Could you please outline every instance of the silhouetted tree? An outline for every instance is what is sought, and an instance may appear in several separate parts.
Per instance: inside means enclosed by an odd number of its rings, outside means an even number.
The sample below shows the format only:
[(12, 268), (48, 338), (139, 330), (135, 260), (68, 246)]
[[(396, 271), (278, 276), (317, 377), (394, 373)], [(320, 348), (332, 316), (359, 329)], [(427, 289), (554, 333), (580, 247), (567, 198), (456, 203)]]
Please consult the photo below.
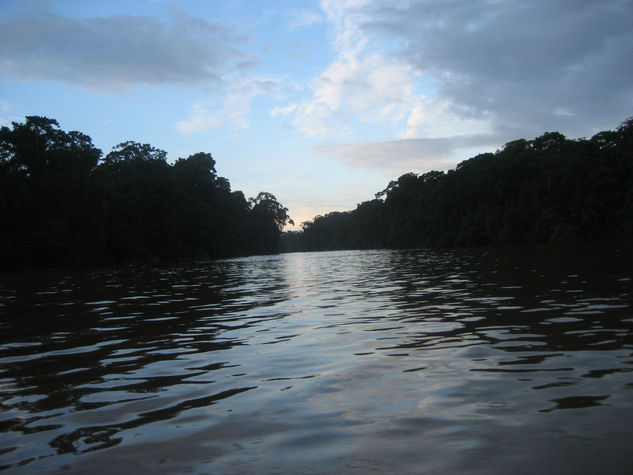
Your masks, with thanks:
[(571, 140), (557, 132), (547, 132), (532, 140), (519, 139), (508, 143), (496, 153), (481, 154), (462, 162), (447, 173), (434, 171), (421, 175), (408, 173), (390, 182), (385, 189), (376, 194), (376, 200), (361, 203), (354, 211), (330, 213), (302, 224), (301, 246), (310, 250), (379, 247), (467, 246), (554, 242), (615, 240), (633, 244), (633, 119), (628, 119), (615, 131), (600, 132), (590, 139)]
[(276, 252), (282, 227), (290, 220), (285, 209), (271, 193), (261, 193), (249, 202), (240, 191), (232, 191), (228, 179), (216, 176), (215, 161), (210, 154), (200, 152), (169, 165), (166, 152), (150, 145), (129, 141), (117, 145), (99, 162), (102, 152), (94, 147), (89, 137), (79, 132), (63, 132), (54, 119), (27, 116), (25, 124), (13, 123), (13, 128), (3, 127), (0, 131), (0, 217), (4, 225), (0, 228), (0, 267), (21, 265), (40, 266), (154, 261), (187, 258), (211, 258), (265, 252)]
[(288, 209), (282, 206), (277, 200), (275, 196), (267, 192), (260, 192), (257, 197), (249, 199), (250, 211), (250, 223), (254, 232), (255, 244), (255, 249), (259, 252), (278, 252), (279, 240), (283, 229), (286, 224), (294, 224), (288, 215)]
[(55, 120), (34, 116), (28, 116), (25, 123), (12, 122), (12, 129), (3, 126), (0, 130), (0, 209), (2, 224), (0, 265), (31, 265), (35, 264), (56, 265), (67, 263), (78, 263), (81, 259), (81, 252), (91, 245), (82, 229), (91, 218), (86, 199), (88, 179), (101, 154), (100, 150), (94, 147), (89, 137), (77, 131), (63, 132)]

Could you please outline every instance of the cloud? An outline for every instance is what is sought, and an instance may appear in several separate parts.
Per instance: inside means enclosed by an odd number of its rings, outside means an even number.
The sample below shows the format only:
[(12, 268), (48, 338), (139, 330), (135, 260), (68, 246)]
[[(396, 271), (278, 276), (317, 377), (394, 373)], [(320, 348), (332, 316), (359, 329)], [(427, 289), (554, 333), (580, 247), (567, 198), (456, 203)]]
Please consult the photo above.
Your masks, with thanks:
[(460, 131), (464, 134), (472, 135), (488, 134), (492, 132), (490, 121), (487, 114), (483, 114), (479, 117), (474, 117), (467, 114), (462, 114), (450, 99), (435, 96), (433, 97), (419, 96), (411, 105), (406, 124), (406, 129), (400, 133), (400, 138), (441, 138), (454, 136), (455, 131)]
[(311, 80), (309, 86), (311, 92), (307, 98), (271, 110), (271, 116), (289, 115), (293, 126), (309, 137), (321, 137), (329, 135), (343, 136), (353, 133), (356, 121), (366, 124), (388, 122), (393, 123), (403, 119), (407, 115), (408, 104), (414, 100), (412, 82), (415, 78), (415, 71), (398, 61), (391, 60), (381, 50), (374, 53), (367, 49), (367, 37), (359, 31), (356, 22), (350, 21), (346, 13), (349, 8), (356, 8), (365, 4), (364, 0), (339, 0), (331, 2), (322, 2), (322, 8), (328, 22), (334, 33), (333, 44), (336, 56), (333, 62), (320, 74)]
[(210, 111), (201, 104), (197, 103), (192, 105), (190, 110), (191, 112), (188, 120), (180, 121), (177, 122), (176, 127), (178, 131), (184, 134), (192, 134), (220, 127), (223, 123), (222, 119), (216, 114), (211, 113)]
[(176, 122), (176, 129), (183, 134), (193, 134), (203, 132), (221, 127), (230, 127), (234, 129), (246, 129), (250, 127), (249, 117), (251, 112), (251, 105), (253, 100), (260, 96), (268, 94), (273, 95), (283, 94), (285, 88), (281, 79), (270, 77), (241, 78), (226, 88), (226, 95), (220, 100), (211, 101), (206, 105), (197, 102), (191, 106), (189, 119)]
[(382, 169), (394, 174), (413, 169), (420, 171), (449, 168), (457, 163), (457, 152), (472, 146), (489, 146), (494, 143), (488, 115), (471, 116), (462, 114), (450, 98), (434, 95), (435, 85), (430, 83), (421, 69), (400, 54), (404, 41), (377, 41), (377, 34), (366, 26), (375, 20), (374, 7), (369, 0), (350, 0), (346, 2), (336, 1), (323, 1), (322, 6), (334, 33), (332, 45), (337, 53), (335, 60), (317, 77), (313, 79), (311, 95), (302, 101), (274, 109), (270, 115), (290, 115), (292, 124), (308, 137), (358, 137), (357, 131), (367, 124), (400, 131), (393, 134), (402, 140), (380, 141), (362, 141), (315, 146), (318, 154), (339, 159), (349, 166)]
[(342, 159), (348, 166), (364, 168), (376, 168), (388, 170), (394, 173), (400, 173), (407, 171), (425, 172), (433, 170), (445, 170), (457, 164), (457, 151), (465, 149), (470, 149), (476, 147), (489, 147), (499, 143), (500, 137), (491, 134), (470, 135), (434, 138), (405, 139), (377, 142), (370, 141), (338, 144), (317, 145), (315, 149), (319, 155)]
[(347, 136), (352, 137), (368, 125), (377, 125), (386, 129), (400, 130), (396, 135), (405, 138), (451, 136), (457, 133), (470, 135), (489, 131), (489, 116), (483, 113), (478, 117), (462, 117), (450, 98), (434, 97), (430, 95), (435, 87), (418, 67), (400, 54), (404, 41), (382, 41), (377, 33), (367, 26), (375, 22), (375, 8), (370, 0), (356, 0), (338, 1), (323, 0), (322, 6), (334, 35), (332, 45), (336, 53), (336, 59), (320, 74), (311, 81), (311, 95), (304, 100), (274, 109), (272, 115), (291, 115), (291, 124), (308, 137)]
[[(532, 0), (518, 3), (498, 0), (404, 0), (397, 2), (374, 0), (321, 0), (322, 8), (327, 17), (336, 58), (322, 73), (313, 79), (310, 97), (275, 111), (288, 115), (293, 125), (307, 136), (329, 138), (344, 136), (351, 140), (346, 144), (319, 146), (319, 153), (337, 157), (350, 165), (396, 169), (441, 164), (461, 151), (478, 146), (497, 147), (510, 140), (539, 135), (545, 131), (557, 130), (572, 137), (589, 136), (597, 131), (613, 128), (632, 114), (633, 106), (633, 0), (569, 1)], [(403, 141), (365, 141), (362, 135), (366, 123), (379, 124), (384, 132), (399, 128), (393, 135)]]
[(407, 65), (390, 59), (379, 53), (373, 54), (361, 49), (345, 49), (340, 52), (337, 58), (319, 77), (312, 79), (312, 96), (304, 100), (275, 110), (276, 114), (282, 111), (293, 114), (292, 124), (308, 137), (320, 137), (332, 134), (342, 136), (353, 132), (354, 122), (369, 123), (395, 123), (405, 118), (413, 104), (418, 100), (414, 86), (416, 75), (415, 71)]
[(398, 42), (402, 45), (397, 52), (399, 60), (424, 75), (430, 75), (438, 80), (437, 96), (454, 104), (454, 113), (469, 119), (486, 117), (495, 130), (521, 135), (556, 129), (572, 135), (589, 133), (593, 127), (612, 127), (630, 115), (633, 108), (633, 21), (633, 0), (586, 1), (582, 2), (535, 0), (517, 3), (492, 0), (458, 0), (450, 2), (435, 0), (412, 0), (398, 6), (377, 2), (365, 5), (365, 11), (351, 12), (358, 19), (360, 31), (367, 35)]
[(288, 29), (291, 31), (297, 30), (309, 27), (313, 25), (323, 23), (325, 20), (324, 16), (319, 12), (306, 9), (295, 9), (285, 13), (289, 18), (289, 22)]
[(7, 126), (11, 124), (11, 122), (19, 120), (14, 116), (12, 112), (15, 108), (13, 104), (7, 101), (0, 99), (0, 126)]
[(123, 91), (133, 85), (193, 85), (203, 83), (222, 84), (227, 76), (250, 67), (258, 59), (236, 48), (242, 40), (230, 27), (190, 16), (175, 7), (169, 7), (167, 22), (154, 17), (121, 15), (106, 17), (79, 18), (62, 16), (47, 12), (39, 12), (5, 21), (0, 26), (0, 71), (17, 80), (53, 80), (99, 91)]
[(291, 104), (285, 107), (280, 107), (274, 108), (270, 111), (270, 115), (273, 117), (280, 116), (286, 116), (290, 114), (296, 109), (297, 105), (295, 104)]

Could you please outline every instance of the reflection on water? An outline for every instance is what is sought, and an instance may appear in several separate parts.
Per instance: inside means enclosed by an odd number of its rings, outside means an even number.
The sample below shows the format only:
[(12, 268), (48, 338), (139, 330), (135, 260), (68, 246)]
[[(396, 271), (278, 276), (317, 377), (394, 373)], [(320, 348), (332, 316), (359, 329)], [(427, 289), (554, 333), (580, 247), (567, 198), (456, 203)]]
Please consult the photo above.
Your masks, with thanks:
[(137, 468), (168, 472), (377, 472), (568, 473), (629, 473), (633, 468), (630, 440), (633, 435), (633, 326), (631, 260), (623, 254), (511, 252), (352, 251), (255, 257), (160, 268), (136, 267), (90, 272), (41, 272), (2, 277), (0, 289), (0, 468), (20, 470), (133, 471)]

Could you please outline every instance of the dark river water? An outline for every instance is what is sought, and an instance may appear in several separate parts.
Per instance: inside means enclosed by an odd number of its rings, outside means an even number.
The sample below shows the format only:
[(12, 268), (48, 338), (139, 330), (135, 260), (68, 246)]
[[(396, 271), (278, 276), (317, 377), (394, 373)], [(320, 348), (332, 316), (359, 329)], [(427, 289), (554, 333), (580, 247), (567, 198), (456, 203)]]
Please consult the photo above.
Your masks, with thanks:
[(2, 276), (0, 291), (0, 467), (8, 472), (131, 473), (633, 473), (633, 299), (630, 255), (611, 251), (384, 251), (284, 254), (161, 267), (125, 267), (114, 270), (25, 272)]

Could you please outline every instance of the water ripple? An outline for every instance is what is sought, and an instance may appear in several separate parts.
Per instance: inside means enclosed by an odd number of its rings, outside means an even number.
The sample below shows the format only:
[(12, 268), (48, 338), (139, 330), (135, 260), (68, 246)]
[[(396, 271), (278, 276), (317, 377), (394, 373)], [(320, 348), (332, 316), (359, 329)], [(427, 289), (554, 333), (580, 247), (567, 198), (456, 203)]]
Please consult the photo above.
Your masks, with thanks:
[[(0, 296), (2, 342), (0, 349), (0, 468), (52, 471), (63, 466), (79, 471), (103, 462), (101, 454), (116, 468), (136, 454), (160, 472), (160, 460), (172, 460), (169, 471), (180, 472), (192, 467), (210, 471), (269, 471), (282, 466), (297, 472), (412, 471), (421, 460), (442, 472), (465, 471), (496, 472), (509, 463), (493, 447), (523, 446), (519, 462), (545, 454), (558, 461), (550, 446), (586, 469), (584, 451), (568, 441), (585, 440), (616, 457), (629, 452), (625, 442), (633, 435), (627, 421), (633, 407), (633, 320), (630, 261), (617, 254), (614, 259), (578, 257), (466, 251), (419, 251), (358, 251), (265, 256), (160, 267), (127, 267), (86, 272), (36, 272), (12, 275)], [(492, 465), (483, 465), (475, 453), (487, 453)], [(541, 438), (525, 440), (530, 430)], [(186, 447), (187, 461), (177, 454)], [(631, 468), (628, 456), (621, 466)]]

